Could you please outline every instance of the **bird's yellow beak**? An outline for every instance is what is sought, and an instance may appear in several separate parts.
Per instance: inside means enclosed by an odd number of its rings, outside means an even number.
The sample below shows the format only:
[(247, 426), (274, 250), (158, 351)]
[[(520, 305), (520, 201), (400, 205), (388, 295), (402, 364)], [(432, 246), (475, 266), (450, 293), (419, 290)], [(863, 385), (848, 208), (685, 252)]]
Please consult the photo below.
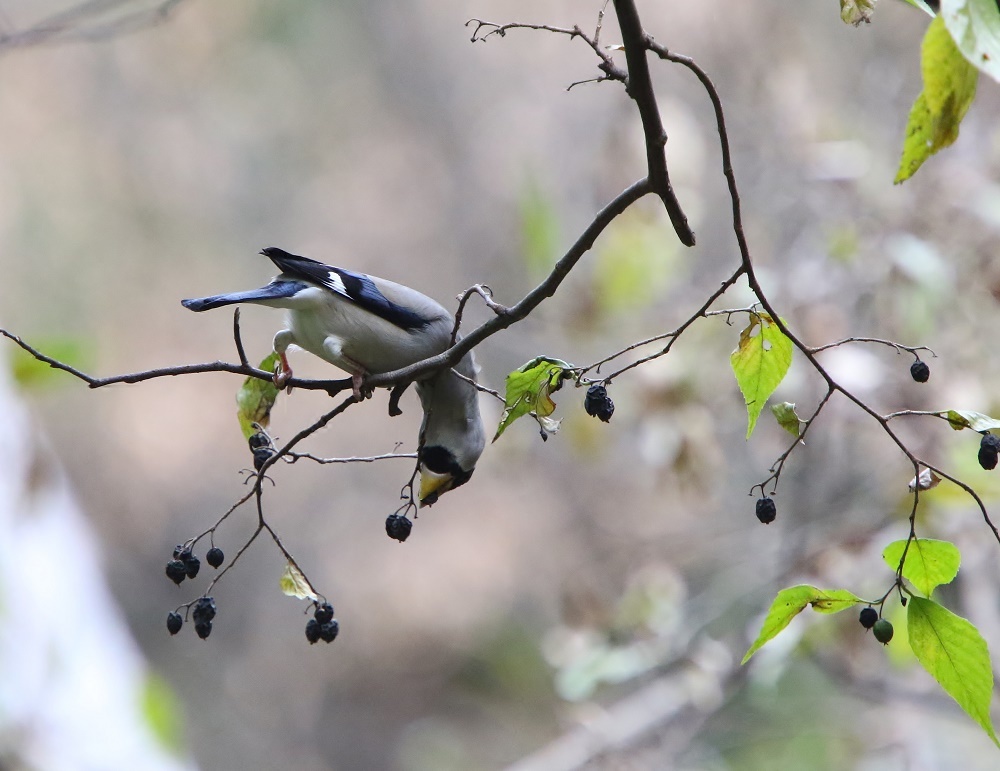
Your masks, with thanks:
[(452, 475), (447, 473), (439, 474), (429, 470), (421, 465), (420, 471), (419, 502), (421, 506), (429, 506), (436, 502), (439, 496), (443, 493), (451, 489), (453, 481)]

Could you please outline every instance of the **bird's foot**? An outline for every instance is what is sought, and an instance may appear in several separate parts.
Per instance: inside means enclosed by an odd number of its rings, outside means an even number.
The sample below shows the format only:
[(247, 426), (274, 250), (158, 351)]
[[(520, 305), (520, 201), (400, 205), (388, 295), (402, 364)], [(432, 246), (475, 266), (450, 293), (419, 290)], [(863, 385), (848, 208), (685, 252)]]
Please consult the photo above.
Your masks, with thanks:
[(366, 373), (356, 373), (352, 375), (352, 388), (355, 401), (360, 402), (372, 396), (373, 394), (373, 389), (369, 388), (363, 388), (362, 385)]
[[(273, 375), (272, 379), (275, 386), (280, 390), (284, 388), (293, 375), (291, 368), (284, 353), (279, 353), (280, 362)], [(291, 386), (288, 386), (288, 394), (292, 390)]]

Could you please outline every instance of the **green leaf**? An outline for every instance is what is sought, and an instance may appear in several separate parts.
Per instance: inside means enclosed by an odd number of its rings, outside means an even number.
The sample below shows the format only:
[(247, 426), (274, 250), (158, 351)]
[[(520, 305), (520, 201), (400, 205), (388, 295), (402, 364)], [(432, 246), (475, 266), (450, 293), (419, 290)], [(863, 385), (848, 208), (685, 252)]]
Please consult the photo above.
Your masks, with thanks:
[(972, 429), (977, 432), (990, 431), (994, 429), (1000, 429), (1000, 420), (991, 417), (978, 412), (958, 410), (949, 410), (945, 415), (949, 423), (954, 430)]
[(995, 0), (941, 0), (941, 16), (948, 31), (962, 54), (972, 66), (985, 73), (995, 80), (1000, 80), (1000, 11)]
[(180, 704), (169, 683), (157, 675), (149, 673), (143, 682), (140, 694), (140, 710), (149, 728), (162, 747), (168, 750), (176, 751), (182, 737), (182, 721)]
[(871, 17), (874, 12), (874, 8), (877, 0), (841, 0), (841, 17), (844, 22), (856, 26), (862, 23), (870, 23)]
[(933, 601), (918, 597), (911, 597), (907, 607), (908, 635), (910, 646), (919, 662), (941, 686), (986, 732), (996, 745), (1000, 746), (990, 718), (990, 704), (993, 687), (993, 673), (987, 644), (974, 625)]
[[(64, 378), (60, 379), (65, 373), (37, 359), (26, 351), (17, 347), (11, 357), (13, 379), (18, 385), (26, 389), (37, 389), (67, 382)], [(87, 361), (91, 358), (91, 346), (83, 339), (68, 337), (59, 337), (33, 341), (36, 349), (54, 359), (78, 369), (84, 369)]]
[(795, 410), (795, 404), (787, 401), (771, 406), (771, 410), (779, 425), (795, 437), (799, 437), (801, 433), (801, 428), (803, 421), (797, 414)]
[(889, 544), (883, 551), (883, 559), (893, 571), (897, 571), (905, 549), (906, 559), (901, 575), (928, 598), (937, 586), (949, 583), (957, 576), (961, 561), (961, 556), (957, 547), (950, 542), (933, 539), (917, 539), (911, 542), (908, 550), (906, 550), (906, 540), (900, 540)]
[(499, 426), (493, 439), (494, 443), (512, 422), (527, 414), (532, 414), (538, 422), (545, 438), (547, 433), (554, 433), (558, 428), (559, 422), (550, 417), (556, 406), (550, 395), (561, 386), (567, 370), (573, 369), (572, 365), (562, 360), (541, 356), (530, 361), (507, 376), (505, 407)]
[(909, 117), (901, 162), (894, 182), (898, 184), (910, 178), (928, 158), (939, 150), (952, 144), (958, 137), (960, 124), (974, 98), (978, 79), (978, 70), (968, 63), (956, 46), (941, 17), (937, 17), (930, 24), (923, 40), (921, 51), (921, 65), (924, 87), (914, 104)]
[(319, 598), (312, 590), (307, 580), (300, 570), (290, 560), (286, 565), (285, 569), (280, 579), (280, 587), (282, 592), (286, 595), (301, 599), (318, 600)]
[(801, 585), (781, 590), (773, 602), (764, 621), (760, 632), (756, 640), (740, 662), (744, 664), (762, 647), (788, 626), (792, 619), (808, 605), (812, 605), (815, 611), (827, 614), (836, 613), (865, 601), (845, 590), (823, 590), (807, 585)]
[(750, 323), (741, 333), (738, 346), (731, 356), (731, 365), (746, 403), (748, 418), (747, 439), (751, 436), (758, 418), (767, 400), (781, 382), (790, 367), (793, 347), (791, 340), (780, 331), (769, 315), (752, 313)]
[[(279, 389), (270, 381), (266, 381), (251, 377), (247, 377), (237, 394), (236, 398), (238, 410), (237, 414), (241, 429), (245, 438), (249, 439), (257, 431), (251, 425), (256, 422), (265, 429), (268, 425), (270, 413), (279, 393)], [(260, 362), (259, 368), (265, 371), (273, 372), (279, 360), (277, 353), (273, 353)]]

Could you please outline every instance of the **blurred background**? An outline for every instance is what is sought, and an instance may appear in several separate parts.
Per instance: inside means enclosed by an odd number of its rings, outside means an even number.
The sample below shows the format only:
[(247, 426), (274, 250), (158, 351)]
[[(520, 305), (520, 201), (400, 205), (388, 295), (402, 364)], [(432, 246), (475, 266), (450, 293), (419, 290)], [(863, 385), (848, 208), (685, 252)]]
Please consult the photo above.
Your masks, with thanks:
[[(912, 468), (870, 418), (835, 398), (783, 471), (774, 525), (760, 526), (749, 491), (791, 440), (765, 412), (751, 441), (744, 440), (746, 411), (728, 366), (742, 320), (698, 321), (667, 356), (618, 379), (610, 390), (618, 409), (607, 426), (584, 414), (582, 390), (556, 393), (563, 430), (544, 444), (529, 421), (518, 422), (485, 454), (471, 483), (422, 512), (404, 546), (386, 538), (383, 524), (411, 470), (408, 463), (279, 466), (264, 499), (270, 524), (336, 610), (342, 633), (332, 646), (306, 644), (307, 605), (278, 591), (284, 558), (261, 538), (213, 591), (220, 611), (210, 640), (165, 632), (166, 612), (200, 595), (212, 570), (177, 588), (162, 573), (174, 545), (208, 528), (242, 493), (250, 456), (234, 415), (235, 376), (207, 374), (92, 390), (67, 376), (39, 374), (6, 342), (0, 356), (18, 384), (2, 430), (45, 445), (93, 537), (74, 551), (32, 550), (30, 567), (4, 576), (57, 575), (68, 566), (102, 576), (119, 610), (108, 610), (134, 665), (158, 683), (152, 699), (165, 766), (237, 769), (449, 771), (487, 769), (994, 769), (996, 749), (909, 655), (897, 601), (885, 605), (898, 637), (885, 650), (847, 614), (799, 618), (745, 668), (738, 665), (777, 589), (805, 582), (878, 598), (894, 580), (880, 550), (906, 534)], [(50, 16), (78, 6), (59, 0), (2, 0), (0, 33), (42, 29), (34, 38), (0, 41), (0, 326), (96, 375), (236, 357), (229, 313), (189, 314), (179, 299), (263, 285), (273, 268), (257, 251), (268, 245), (404, 282), (446, 303), (473, 283), (486, 282), (506, 305), (528, 292), (608, 200), (645, 173), (642, 133), (635, 109), (618, 83), (567, 85), (598, 75), (594, 53), (579, 40), (524, 30), (472, 44), (469, 17), (594, 28), (601, 1), (395, 3), (234, 0), (172, 2), (158, 24), (146, 24), (159, 3), (86, 3), (96, 15), (59, 33)], [(919, 43), (929, 18), (900, 1), (880, 2), (872, 26), (844, 26), (836, 0), (676, 3), (639, 1), (645, 27), (661, 44), (694, 57), (717, 82), (727, 113), (748, 238), (766, 291), (791, 325), (812, 345), (856, 334), (933, 347), (929, 384), (910, 381), (910, 357), (879, 346), (844, 347), (822, 355), (831, 373), (878, 410), (958, 408), (998, 414), (1000, 361), (994, 354), (1000, 292), (1000, 98), (986, 78), (956, 142), (901, 187), (892, 186), (908, 112), (920, 89)], [(711, 103), (681, 67), (653, 64), (673, 182), (699, 239), (696, 249), (680, 248), (657, 201), (643, 200), (610, 227), (552, 300), (478, 350), (483, 383), (502, 390), (506, 373), (540, 353), (583, 365), (684, 321), (738, 264)], [(918, 532), (958, 543), (964, 567), (940, 598), (1000, 649), (999, 548), (970, 499), (950, 484), (921, 496)], [(384, 392), (336, 420), (304, 449), (327, 457), (414, 450), (420, 411), (412, 392), (390, 420)], [(964, 478), (994, 507), (1000, 486), (976, 464), (978, 437), (933, 419), (905, 418), (893, 426), (916, 453)], [(13, 688), (0, 715), (0, 756), (10, 768), (74, 768), (23, 749), (55, 740), (18, 702)], [(8, 656), (37, 654), (28, 631), (80, 589), (72, 574), (22, 589), (35, 602), (4, 621)], [(286, 440), (331, 406), (324, 394), (297, 392), (278, 400), (270, 430)], [(809, 415), (823, 393), (822, 381), (798, 358), (776, 395)], [(251, 361), (264, 358), (281, 319), (270, 309), (245, 309), (243, 334)], [(215, 542), (233, 556), (257, 522), (243, 509), (218, 530)], [(299, 352), (295, 374), (330, 378), (330, 367)], [(751, 297), (741, 283), (717, 307), (744, 307)], [(106, 748), (131, 743), (135, 726), (106, 733)], [(24, 514), (17, 495), (1, 499), (9, 524)], [(500, 416), (496, 401), (482, 399), (488, 430)], [(619, 41), (613, 12), (607, 13), (602, 41)], [(54, 637), (73, 641), (73, 625), (54, 625)], [(489, 316), (473, 299), (467, 324)], [(31, 472), (8, 462), (0, 477)], [(0, 563), (25, 557), (8, 547)]]

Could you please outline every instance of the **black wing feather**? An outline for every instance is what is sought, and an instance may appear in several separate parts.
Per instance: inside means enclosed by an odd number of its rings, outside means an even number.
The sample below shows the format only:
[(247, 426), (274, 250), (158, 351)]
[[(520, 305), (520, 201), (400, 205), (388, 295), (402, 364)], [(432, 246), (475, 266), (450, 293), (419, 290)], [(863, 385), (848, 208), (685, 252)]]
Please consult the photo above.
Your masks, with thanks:
[[(261, 253), (269, 258), (285, 274), (314, 283), (352, 302), (385, 320), (407, 331), (422, 329), (432, 321), (409, 309), (392, 302), (383, 295), (368, 276), (328, 265), (306, 257), (291, 254), (277, 247), (264, 248)], [(339, 278), (340, 287), (334, 277)]]

